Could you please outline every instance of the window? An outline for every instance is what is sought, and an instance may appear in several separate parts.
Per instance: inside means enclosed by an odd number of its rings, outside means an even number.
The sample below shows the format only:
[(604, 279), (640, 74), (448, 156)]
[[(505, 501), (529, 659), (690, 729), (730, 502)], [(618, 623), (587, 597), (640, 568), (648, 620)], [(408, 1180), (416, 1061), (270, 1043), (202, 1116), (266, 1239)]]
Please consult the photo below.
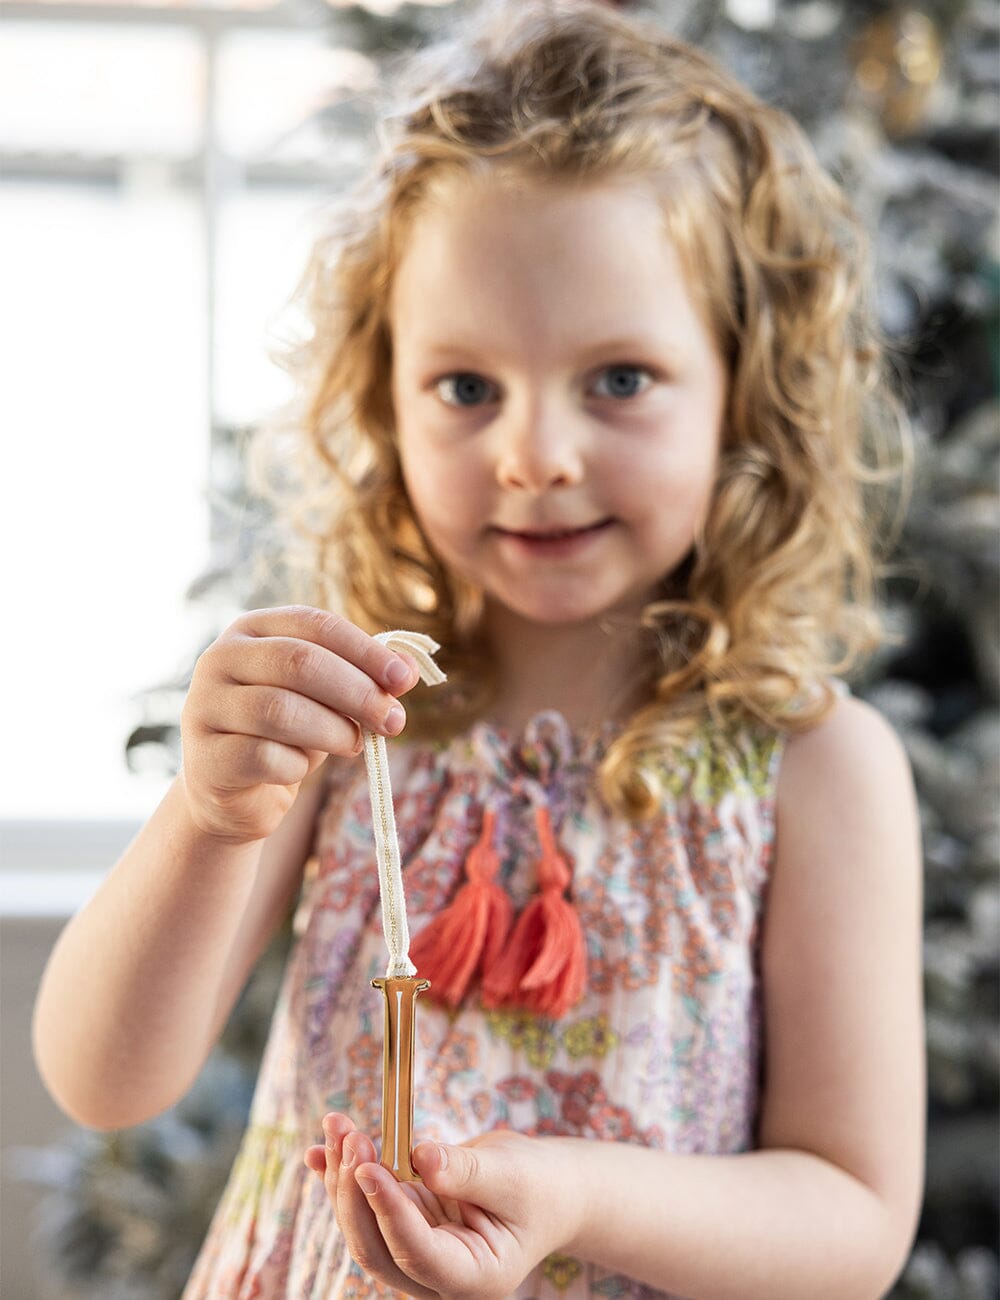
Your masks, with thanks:
[(268, 333), (295, 285), (322, 199), (358, 161), (358, 144), (332, 147), (318, 112), (331, 97), (373, 83), (372, 65), (360, 54), (331, 48), (325, 28), (304, 29), (286, 8), (262, 3), (177, 6), (152, 10), (121, 4), (8, 5), (0, 32), (0, 194), (4, 222), (2, 336), (5, 375), (0, 401), (6, 453), (0, 504), (6, 573), (6, 756), (0, 819), (36, 821), (85, 820), (136, 824), (148, 815), (168, 784), (165, 776), (129, 774), (123, 761), (126, 736), (139, 719), (138, 694), (182, 672), (216, 629), (213, 612), (186, 604), (185, 591), (208, 564), (211, 527), (209, 467), (213, 437), (227, 426), (251, 423), (285, 396), (285, 377), (267, 360)]

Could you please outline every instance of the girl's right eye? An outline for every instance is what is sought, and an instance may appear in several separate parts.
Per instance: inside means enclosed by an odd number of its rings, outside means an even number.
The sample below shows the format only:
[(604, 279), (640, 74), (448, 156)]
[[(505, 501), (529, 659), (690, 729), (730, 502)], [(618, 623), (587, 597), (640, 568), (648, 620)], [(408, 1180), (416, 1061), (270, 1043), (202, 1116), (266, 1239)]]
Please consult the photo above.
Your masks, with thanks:
[(461, 372), (441, 378), (435, 386), (439, 395), (446, 404), (461, 407), (478, 406), (489, 400), (491, 393), (491, 387), (484, 379), (473, 373)]

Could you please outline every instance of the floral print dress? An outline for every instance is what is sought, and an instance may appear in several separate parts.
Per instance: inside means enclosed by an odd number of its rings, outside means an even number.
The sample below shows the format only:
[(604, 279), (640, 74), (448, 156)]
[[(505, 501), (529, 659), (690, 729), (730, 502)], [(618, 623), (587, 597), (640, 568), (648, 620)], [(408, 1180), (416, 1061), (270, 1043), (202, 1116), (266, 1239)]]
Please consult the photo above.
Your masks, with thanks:
[[(617, 731), (614, 723), (587, 740), (576, 735), (559, 712), (545, 711), (516, 738), (485, 722), (449, 743), (394, 742), (388, 748), (411, 934), (449, 902), (462, 882), (465, 857), (479, 836), (485, 810), (494, 810), (502, 881), (518, 911), (533, 896), (538, 849), (533, 810), (547, 807), (559, 848), (573, 868), (571, 895), (587, 938), (588, 986), (583, 1000), (558, 1021), (519, 1010), (484, 1010), (473, 986), (455, 1012), (424, 998), (418, 1002), (414, 1134), (456, 1144), (494, 1128), (634, 1143), (678, 1153), (736, 1153), (754, 1146), (760, 1067), (759, 933), (774, 843), (774, 797), (781, 737), (751, 722), (726, 732), (707, 728), (662, 761), (666, 795), (656, 816), (635, 824), (609, 812), (596, 791), (596, 766)], [(349, 1257), (320, 1179), (302, 1164), (305, 1147), (322, 1140), (321, 1116), (341, 1109), (376, 1140), (380, 1124), (383, 998), (369, 983), (386, 966), (367, 783), (361, 761), (333, 767), (296, 918), (297, 939), (287, 966), (244, 1140), (182, 1300), (345, 1300), (394, 1294), (362, 1273)], [(551, 1255), (514, 1293), (540, 1300), (658, 1296), (665, 1294), (565, 1255)]]

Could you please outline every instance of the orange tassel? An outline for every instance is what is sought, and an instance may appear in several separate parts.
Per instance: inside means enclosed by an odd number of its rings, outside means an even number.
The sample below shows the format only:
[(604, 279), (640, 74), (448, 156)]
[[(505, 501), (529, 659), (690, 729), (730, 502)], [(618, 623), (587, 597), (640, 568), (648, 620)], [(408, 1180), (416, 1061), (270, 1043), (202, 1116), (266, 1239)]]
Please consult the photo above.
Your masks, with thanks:
[(547, 809), (537, 808), (536, 823), (542, 850), (538, 873), (541, 893), (530, 902), (518, 919), (505, 954), (495, 965), (484, 965), (483, 1000), (487, 1007), (496, 1007), (503, 1004), (524, 1006), (544, 1015), (559, 1017), (580, 1000), (586, 985), (586, 961), (585, 942), (578, 914), (570, 901), (563, 896), (571, 881), (571, 873), (565, 858), (558, 853)]
[(479, 840), (469, 852), (465, 866), (467, 881), (458, 891), (449, 906), (431, 921), (415, 938), (410, 947), (410, 956), (420, 976), (431, 981), (428, 997), (456, 1006), (460, 1002), (475, 971), (481, 964), (487, 969), (495, 963), (502, 949), (512, 922), (512, 905), (505, 891), (495, 881), (500, 862), (492, 844), (495, 815), (487, 811)]

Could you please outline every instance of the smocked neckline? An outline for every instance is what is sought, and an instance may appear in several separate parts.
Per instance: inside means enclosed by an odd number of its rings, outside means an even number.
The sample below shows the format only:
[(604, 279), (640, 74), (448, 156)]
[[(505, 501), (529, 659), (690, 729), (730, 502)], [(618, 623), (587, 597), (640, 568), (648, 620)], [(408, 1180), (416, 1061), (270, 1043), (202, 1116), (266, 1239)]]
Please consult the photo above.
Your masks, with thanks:
[(596, 727), (575, 727), (560, 708), (546, 707), (534, 712), (521, 727), (509, 727), (504, 723), (493, 722), (488, 718), (482, 718), (468, 729), (482, 728), (482, 731), (491, 732), (501, 740), (507, 742), (515, 742), (540, 728), (550, 724), (581, 742), (585, 742), (591, 736), (595, 736), (624, 727), (624, 723), (614, 718), (607, 718)]
[(478, 720), (469, 727), (469, 734), (475, 734), (490, 738), (503, 747), (519, 748), (535, 740), (545, 733), (557, 734), (569, 740), (576, 751), (583, 751), (618, 734), (625, 727), (625, 721), (616, 719), (607, 719), (595, 727), (575, 727), (558, 708), (542, 708), (530, 716), (519, 729), (485, 719)]
[(472, 724), (466, 733), (444, 746), (445, 762), (454, 773), (470, 768), (490, 773), (496, 781), (514, 786), (524, 782), (533, 787), (548, 788), (563, 781), (590, 777), (623, 724), (615, 720), (608, 720), (596, 729), (574, 728), (559, 709), (546, 708), (531, 716), (519, 730), (484, 719)]

